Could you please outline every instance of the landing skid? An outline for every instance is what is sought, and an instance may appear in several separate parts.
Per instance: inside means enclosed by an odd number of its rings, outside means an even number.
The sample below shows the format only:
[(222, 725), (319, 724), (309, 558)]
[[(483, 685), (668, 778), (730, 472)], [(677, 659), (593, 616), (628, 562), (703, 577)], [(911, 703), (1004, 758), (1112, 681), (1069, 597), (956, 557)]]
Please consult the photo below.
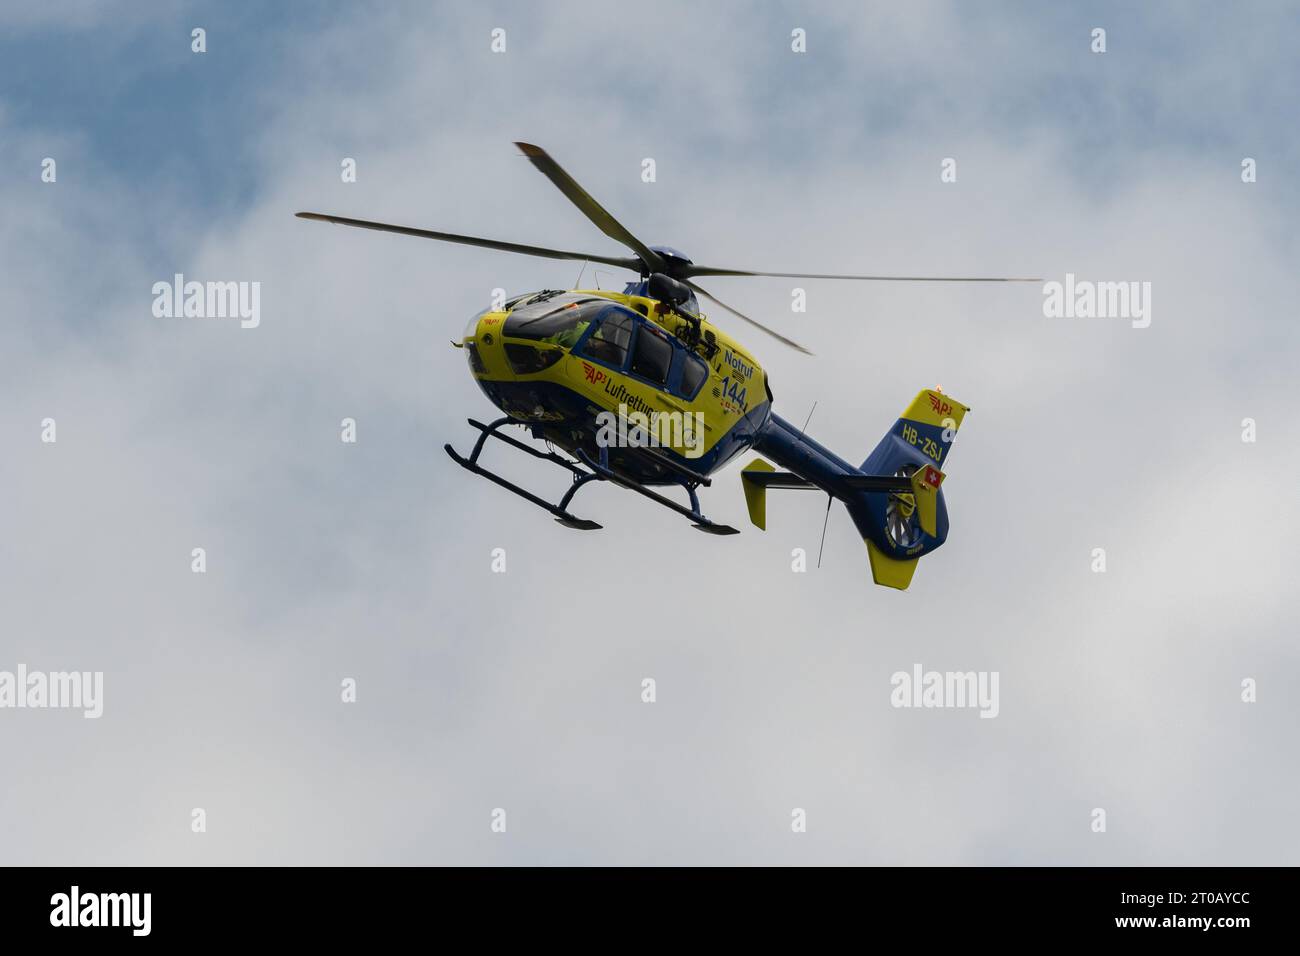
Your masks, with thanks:
[(691, 507), (687, 508), (635, 481), (619, 475), (603, 464), (594, 460), (579, 448), (577, 454), (583, 463), (602, 479), (611, 481), (637, 493), (691, 520), (696, 528), (707, 533), (719, 535), (738, 534), (738, 530), (730, 526), (714, 523), (701, 514), (695, 484), (685, 479), (680, 480), (681, 485), (688, 491)]
[[(695, 489), (698, 484), (708, 484), (708, 479), (657, 457), (657, 461), (670, 465), (678, 476), (678, 481), (690, 497), (690, 508), (679, 504), (634, 480), (618, 474), (609, 467), (607, 453), (602, 448), (599, 462), (580, 449), (577, 453), (582, 466), (554, 452), (543, 452), (499, 431), (505, 425), (529, 426), (510, 417), (504, 417), (487, 425), (470, 418), (467, 423), (481, 432), (469, 457), (463, 457), (448, 443), (443, 448), (453, 460), (464, 468), (487, 479), (552, 514), (560, 525), (579, 530), (596, 530), (603, 526), (593, 521), (577, 517), (567, 509), (580, 487), (594, 481), (610, 481), (629, 489), (691, 520), (695, 527), (707, 533), (722, 535), (737, 534), (737, 529), (711, 521), (701, 514)], [(572, 484), (558, 503), (552, 503), (492, 472), (477, 463), (488, 438), (495, 438), (534, 457), (549, 461), (571, 472), (573, 477)]]

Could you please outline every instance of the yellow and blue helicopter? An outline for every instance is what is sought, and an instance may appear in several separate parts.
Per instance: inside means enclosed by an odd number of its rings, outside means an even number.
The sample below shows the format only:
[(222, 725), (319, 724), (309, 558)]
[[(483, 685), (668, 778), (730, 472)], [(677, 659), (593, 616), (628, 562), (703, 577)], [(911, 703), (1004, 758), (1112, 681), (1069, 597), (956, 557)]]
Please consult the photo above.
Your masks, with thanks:
[[(782, 471), (758, 457), (740, 472), (751, 522), (765, 529), (767, 489), (814, 489), (843, 502), (865, 542), (875, 583), (901, 589), (908, 588), (919, 558), (942, 545), (949, 529), (941, 468), (968, 408), (935, 389), (921, 391), (860, 467), (843, 460), (773, 412), (773, 394), (766, 373), (754, 355), (701, 314), (698, 295), (788, 346), (810, 355), (802, 346), (716, 299), (694, 281), (708, 276), (769, 276), (808, 279), (977, 282), (1038, 281), (1030, 279), (846, 275), (762, 272), (699, 265), (674, 248), (644, 245), (595, 200), (540, 147), (517, 142), (524, 155), (605, 234), (632, 251), (630, 257), (579, 253), (310, 212), (297, 213), (302, 218), (555, 259), (616, 266), (638, 274), (620, 293), (600, 290), (547, 290), (514, 297), (474, 316), (457, 347), (465, 349), (471, 373), (487, 397), (506, 414), (489, 424), (468, 420), (480, 433), (468, 458), (444, 445), (455, 462), (549, 512), (565, 527), (591, 531), (602, 526), (569, 512), (576, 492), (591, 482), (608, 481), (631, 490), (689, 519), (701, 531), (725, 535), (737, 532), (702, 515), (696, 489), (711, 484), (710, 476), (750, 448), (779, 464)], [(572, 482), (559, 502), (550, 502), (483, 467), (478, 461), (489, 437), (569, 471)], [(543, 451), (502, 431), (519, 425), (547, 447)], [(672, 500), (656, 488), (684, 488), (689, 505)]]

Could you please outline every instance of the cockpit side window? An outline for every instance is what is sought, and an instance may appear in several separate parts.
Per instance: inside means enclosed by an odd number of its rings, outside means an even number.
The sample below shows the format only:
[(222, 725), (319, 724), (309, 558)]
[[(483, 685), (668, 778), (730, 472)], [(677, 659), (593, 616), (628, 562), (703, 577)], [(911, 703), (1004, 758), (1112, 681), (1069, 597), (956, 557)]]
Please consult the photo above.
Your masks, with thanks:
[(709, 368), (706, 362), (696, 354), (688, 352), (683, 356), (685, 360), (682, 374), (680, 390), (684, 398), (693, 399), (708, 377)]
[(626, 362), (633, 329), (633, 320), (630, 315), (617, 308), (609, 308), (597, 318), (597, 326), (580, 349), (578, 354), (584, 355), (616, 369), (622, 369)]

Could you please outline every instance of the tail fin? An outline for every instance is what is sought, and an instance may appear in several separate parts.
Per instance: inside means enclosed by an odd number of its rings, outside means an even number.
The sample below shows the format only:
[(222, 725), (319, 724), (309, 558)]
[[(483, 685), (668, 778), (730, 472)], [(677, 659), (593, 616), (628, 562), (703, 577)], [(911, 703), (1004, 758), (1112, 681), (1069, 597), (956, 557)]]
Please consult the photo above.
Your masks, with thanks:
[(939, 468), (943, 465), (956, 434), (969, 408), (936, 390), (927, 389), (920, 392), (886, 435), (862, 464), (862, 470), (869, 473), (878, 473), (890, 468), (897, 469), (905, 464), (932, 464)]
[(920, 557), (943, 545), (948, 533), (948, 518), (940, 487), (945, 477), (941, 469), (968, 408), (935, 389), (921, 390), (860, 467), (865, 473), (907, 476), (911, 484), (911, 493), (858, 503), (849, 510), (866, 543), (875, 583), (906, 590)]
[(948, 518), (941, 487), (945, 477), (941, 469), (968, 408), (934, 389), (921, 391), (859, 468), (853, 467), (774, 414), (754, 447), (790, 471), (778, 472), (758, 458), (742, 471), (742, 482), (752, 523), (763, 529), (766, 523), (765, 491), (769, 488), (817, 488), (843, 501), (866, 545), (875, 583), (900, 589), (909, 587), (918, 559), (942, 545), (948, 532)]

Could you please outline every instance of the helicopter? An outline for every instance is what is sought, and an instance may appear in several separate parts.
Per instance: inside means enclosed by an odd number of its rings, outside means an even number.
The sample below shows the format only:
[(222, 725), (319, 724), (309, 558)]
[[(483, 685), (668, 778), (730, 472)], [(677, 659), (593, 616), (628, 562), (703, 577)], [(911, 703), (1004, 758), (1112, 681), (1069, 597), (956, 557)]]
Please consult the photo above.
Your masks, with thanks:
[[(1037, 279), (819, 274), (757, 271), (701, 265), (671, 246), (647, 246), (613, 217), (540, 146), (514, 144), (598, 229), (632, 253), (620, 256), (567, 251), (313, 212), (297, 212), (299, 218), (560, 260), (605, 264), (637, 274), (620, 293), (606, 290), (543, 290), (496, 302), (472, 317), (456, 347), (464, 350), (473, 379), (504, 415), (489, 423), (467, 420), (479, 434), (468, 457), (446, 444), (443, 449), (459, 465), (550, 513), (563, 527), (592, 531), (603, 526), (569, 511), (576, 494), (592, 482), (608, 482), (630, 490), (688, 519), (698, 530), (717, 535), (736, 535), (738, 529), (709, 520), (701, 510), (697, 489), (711, 486), (711, 476), (751, 448), (759, 454), (739, 473), (750, 521), (764, 531), (768, 489), (820, 491), (843, 503), (865, 543), (875, 584), (903, 590), (910, 585), (918, 560), (945, 543), (949, 527), (941, 470), (968, 408), (937, 388), (921, 390), (859, 467), (849, 463), (773, 412), (773, 394), (766, 371), (747, 348), (712, 322), (700, 309), (701, 297), (788, 347), (812, 355), (805, 347), (716, 298), (694, 280), (703, 277), (765, 276), (786, 278), (881, 281), (1032, 282)], [(482, 466), (479, 459), (490, 438), (569, 472), (570, 485), (558, 501), (549, 501)], [(521, 427), (542, 449), (504, 432), (510, 426)], [(670, 489), (684, 490), (688, 505), (667, 496)]]

